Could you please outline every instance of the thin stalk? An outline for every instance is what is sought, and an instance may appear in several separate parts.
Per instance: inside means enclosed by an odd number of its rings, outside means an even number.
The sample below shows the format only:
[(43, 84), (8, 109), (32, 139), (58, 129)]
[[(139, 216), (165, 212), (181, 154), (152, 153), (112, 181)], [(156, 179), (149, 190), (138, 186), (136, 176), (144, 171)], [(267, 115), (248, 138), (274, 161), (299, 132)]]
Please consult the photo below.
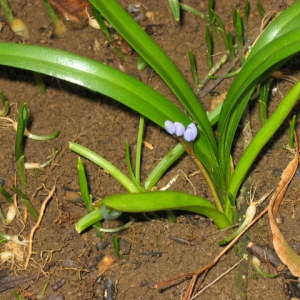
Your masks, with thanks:
[(37, 72), (34, 72), (34, 74), (35, 80), (39, 90), (40, 94), (42, 95), (46, 94), (47, 89), (46, 88), (43, 78), (41, 74)]
[(15, 149), (15, 156), (17, 162), (21, 157), (23, 154), (23, 144), (24, 134), (29, 116), (28, 111), (26, 105), (26, 103), (23, 103), (20, 108), (19, 111), (18, 123), (16, 136)]
[(292, 147), (292, 150), (295, 146), (295, 137), (294, 135), (296, 123), (296, 117), (298, 116), (294, 115), (293, 116), (290, 122), (289, 137), (289, 145), (291, 149)]
[(211, 22), (210, 21), (209, 17), (198, 10), (186, 4), (180, 3), (180, 7), (181, 9), (194, 14), (195, 15), (199, 17), (205, 21), (207, 22)]
[(56, 34), (61, 35), (67, 31), (67, 29), (64, 24), (62, 20), (61, 21), (53, 8), (50, 3), (49, 0), (43, 0), (45, 8), (50, 18), (51, 19), (55, 26), (55, 30)]
[(93, 5), (92, 6), (92, 12), (95, 19), (99, 25), (102, 32), (107, 42), (111, 41), (111, 35), (108, 28), (105, 23), (102, 17), (98, 11), (97, 11)]
[(26, 128), (29, 115), (26, 105), (26, 103), (23, 103), (20, 108), (19, 113), (15, 145), (15, 156), (18, 176), (22, 187), (26, 187), (27, 181), (24, 162), (25, 164), (25, 159), (23, 153), (24, 133)]
[(246, 0), (245, 3), (244, 13), (243, 20), (243, 27), (245, 31), (248, 29), (248, 20), (250, 12), (250, 4), (249, 0)]
[(88, 184), (87, 179), (84, 167), (82, 161), (80, 157), (78, 157), (77, 167), (79, 184), (81, 195), (85, 205), (85, 206), (89, 213), (90, 212), (94, 210), (94, 208), (92, 204), (92, 200), (90, 194), (89, 195)]
[(199, 83), (199, 80), (197, 72), (197, 68), (194, 54), (192, 50), (188, 50), (189, 58), (191, 69), (192, 76), (195, 87), (197, 87)]
[(134, 173), (131, 161), (131, 155), (130, 148), (128, 142), (126, 142), (125, 147), (125, 153), (126, 157), (125, 157), (129, 174), (132, 181), (139, 190), (140, 192), (144, 192), (144, 190), (141, 186), (140, 184), (140, 180), (137, 179), (135, 173)]
[(180, 20), (180, 5), (179, 0), (168, 0), (169, 4), (171, 8), (172, 13), (174, 17), (175, 21), (179, 22)]
[(165, 155), (151, 172), (148, 176), (145, 182), (145, 187), (147, 191), (149, 191), (153, 188), (163, 175), (169, 168), (172, 165), (182, 156), (185, 151), (185, 150), (181, 143), (178, 143), (174, 148)]
[(102, 217), (101, 209), (96, 209), (76, 222), (75, 227), (76, 231), (79, 233), (80, 233), (89, 227), (102, 220), (103, 220), (103, 215)]
[(256, 3), (258, 11), (260, 15), (261, 19), (263, 19), (265, 14), (265, 11), (260, 1), (261, 0), (256, 0)]
[[(227, 36), (227, 44), (229, 55), (230, 61), (233, 61), (234, 60), (236, 55), (235, 52), (235, 48), (233, 40), (233, 36), (231, 32), (229, 32)], [(242, 59), (242, 56), (241, 57)]]
[(0, 0), (0, 4), (3, 10), (5, 16), (9, 24), (10, 24), (14, 21), (14, 17), (10, 8), (9, 4), (7, 0)]
[(228, 38), (227, 36), (225, 27), (219, 16), (215, 13), (216, 12), (212, 10), (211, 13), (216, 21), (218, 26), (218, 30), (221, 34), (224, 44), (226, 49), (229, 49), (228, 44)]
[[(241, 51), (244, 45), (244, 31), (243, 24), (240, 12), (240, 11), (235, 9), (234, 8), (233, 13), (235, 16), (235, 20), (234, 25), (237, 36), (238, 51)], [(243, 57), (241, 57), (241, 60), (243, 60)], [(243, 63), (242, 61), (241, 63)]]
[(100, 228), (99, 230), (100, 232), (113, 233), (121, 231), (129, 228), (135, 221), (135, 219), (133, 218), (131, 218), (130, 221), (123, 225), (119, 227), (115, 228)]
[(69, 142), (69, 147), (70, 149), (78, 154), (83, 156), (96, 164), (102, 168), (115, 178), (118, 181), (122, 184), (124, 188), (128, 190), (130, 193), (134, 193), (139, 192), (139, 190), (133, 182), (122, 172), (112, 164), (99, 155), (85, 147), (80, 145), (73, 142)]
[(23, 203), (28, 210), (32, 217), (33, 217), (34, 221), (37, 221), (39, 217), (39, 213), (38, 212), (34, 207), (31, 202), (24, 193), (19, 190), (18, 188), (14, 187), (12, 187), (15, 192), (20, 196)]
[(266, 123), (268, 119), (267, 112), (267, 107), (269, 95), (270, 87), (270, 78), (267, 78), (266, 80), (261, 83), (260, 87), (259, 106), (259, 115), (260, 125), (262, 126)]
[(211, 192), (215, 202), (215, 204), (217, 208), (220, 212), (224, 213), (224, 210), (221, 202), (217, 193), (215, 189), (215, 187), (207, 171), (201, 162), (197, 157), (194, 152), (193, 146), (192, 143), (190, 148), (184, 141), (181, 137), (180, 140), (182, 144), (186, 151), (194, 161), (201, 172)]
[(123, 257), (121, 253), (120, 252), (120, 248), (118, 236), (119, 235), (115, 234), (113, 236), (113, 245), (116, 255), (120, 258), (118, 259), (123, 259)]
[(11, 196), (4, 187), (0, 185), (0, 192), (5, 199), (10, 203), (14, 203), (14, 202)]
[(138, 135), (136, 148), (136, 152), (135, 171), (135, 177), (140, 186), (141, 167), (142, 152), (143, 136), (144, 132), (144, 128), (145, 120), (143, 116), (140, 116), (139, 125)]

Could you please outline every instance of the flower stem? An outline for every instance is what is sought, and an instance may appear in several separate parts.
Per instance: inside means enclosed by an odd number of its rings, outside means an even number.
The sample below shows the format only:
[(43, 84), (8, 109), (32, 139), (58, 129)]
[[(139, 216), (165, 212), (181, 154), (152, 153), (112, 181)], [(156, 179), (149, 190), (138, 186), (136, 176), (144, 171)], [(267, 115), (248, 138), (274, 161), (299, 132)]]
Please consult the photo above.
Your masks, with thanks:
[(205, 180), (206, 181), (211, 192), (215, 202), (215, 204), (218, 210), (223, 213), (224, 211), (220, 200), (216, 191), (213, 183), (207, 171), (201, 162), (196, 156), (194, 152), (193, 145), (194, 144), (190, 143), (192, 145), (189, 147), (182, 138), (179, 138), (179, 140), (185, 149), (186, 151), (191, 157), (194, 161), (201, 172)]

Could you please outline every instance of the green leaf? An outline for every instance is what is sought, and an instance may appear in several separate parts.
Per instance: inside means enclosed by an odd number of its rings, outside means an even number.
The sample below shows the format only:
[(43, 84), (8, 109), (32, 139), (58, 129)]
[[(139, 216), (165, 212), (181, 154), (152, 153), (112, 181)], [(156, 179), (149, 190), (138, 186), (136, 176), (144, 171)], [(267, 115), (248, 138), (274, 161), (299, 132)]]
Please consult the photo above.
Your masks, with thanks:
[(166, 98), (145, 84), (134, 78), (120, 71), (108, 66), (87, 58), (67, 52), (38, 46), (4, 43), (0, 43), (0, 64), (34, 71), (46, 74), (52, 76), (77, 84), (115, 99), (142, 114), (145, 115), (154, 122), (163, 127), (166, 119), (178, 120), (183, 123), (188, 124), (190, 120), (179, 108)]
[(231, 224), (225, 215), (219, 212), (212, 203), (205, 199), (197, 196), (181, 192), (169, 191), (165, 191), (161, 192), (150, 192), (131, 194), (119, 194), (110, 196), (103, 200), (103, 204), (109, 208), (118, 211), (135, 213), (142, 212), (148, 212), (168, 210), (184, 210), (200, 214), (211, 218), (216, 225), (220, 228), (225, 228), (230, 226)]
[(24, 133), (25, 129), (26, 129), (29, 116), (28, 110), (26, 106), (26, 103), (22, 103), (19, 110), (18, 123), (16, 135), (15, 150), (15, 157), (17, 162), (23, 155), (23, 151)]
[(78, 157), (77, 167), (79, 184), (81, 195), (83, 199), (86, 209), (90, 212), (94, 210), (94, 208), (92, 204), (92, 200), (90, 195), (89, 193), (88, 184), (85, 171), (84, 166), (80, 157)]
[(300, 32), (300, 24), (296, 21), (300, 16), (300, 2), (298, 1), (281, 14), (278, 18), (274, 20), (260, 37), (251, 51), (249, 56), (246, 61), (229, 90), (220, 114), (218, 127), (219, 135), (219, 160), (222, 172), (227, 177), (226, 181), (228, 186), (230, 180), (230, 154), (234, 137), (240, 120), (244, 110), (256, 85), (268, 77), (273, 71), (277, 69), (289, 58), (300, 50), (300, 42), (299, 38)]
[(76, 153), (88, 159), (102, 168), (108, 173), (111, 175), (125, 187), (129, 192), (133, 193), (141, 191), (138, 188), (127, 176), (111, 163), (99, 155), (87, 148), (83, 146), (73, 142), (69, 142), (69, 148)]
[[(104, 0), (89, 0), (93, 5), (122, 36), (144, 60), (153, 68), (169, 87), (177, 97), (183, 105), (192, 119), (198, 126), (200, 130), (200, 134), (195, 145), (195, 152), (200, 156), (205, 166), (212, 177), (215, 177), (215, 181), (222, 185), (222, 177), (220, 175), (217, 157), (217, 144), (207, 115), (193, 91), (178, 69), (167, 55), (144, 31), (115, 0), (106, 1)], [(178, 119), (168, 118), (172, 121), (178, 121)], [(182, 124), (187, 125), (184, 121)]]
[(174, 18), (177, 22), (180, 21), (180, 4), (179, 0), (168, 0), (169, 2), (169, 4), (171, 8)]
[(228, 192), (230, 194), (235, 198), (238, 192), (240, 186), (242, 182), (253, 163), (255, 159), (265, 145), (275, 133), (279, 127), (287, 117), (290, 112), (298, 100), (300, 95), (300, 80), (289, 92), (279, 104), (276, 110), (254, 137), (240, 159), (232, 176)]
[(89, 227), (92, 226), (102, 220), (103, 220), (103, 217), (100, 209), (97, 209), (89, 213), (76, 222), (75, 227), (76, 231), (79, 233), (80, 233)]

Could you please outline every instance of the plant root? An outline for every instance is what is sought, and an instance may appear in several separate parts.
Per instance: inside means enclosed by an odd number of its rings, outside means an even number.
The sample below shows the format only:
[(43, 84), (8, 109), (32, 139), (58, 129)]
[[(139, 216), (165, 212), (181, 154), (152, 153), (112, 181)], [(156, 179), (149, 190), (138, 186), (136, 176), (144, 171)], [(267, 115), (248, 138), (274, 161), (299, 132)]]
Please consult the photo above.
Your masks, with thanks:
[[(26, 260), (24, 267), (24, 269), (27, 269), (32, 252), (33, 237), (41, 222), (43, 217), (46, 206), (49, 201), (52, 197), (54, 193), (56, 188), (56, 184), (54, 184), (54, 185), (50, 191), (48, 191), (49, 193), (42, 205), (40, 210), (39, 217), (35, 225), (32, 229), (30, 233), (29, 239), (29, 243), (28, 252)], [(45, 186), (44, 188), (46, 189)]]

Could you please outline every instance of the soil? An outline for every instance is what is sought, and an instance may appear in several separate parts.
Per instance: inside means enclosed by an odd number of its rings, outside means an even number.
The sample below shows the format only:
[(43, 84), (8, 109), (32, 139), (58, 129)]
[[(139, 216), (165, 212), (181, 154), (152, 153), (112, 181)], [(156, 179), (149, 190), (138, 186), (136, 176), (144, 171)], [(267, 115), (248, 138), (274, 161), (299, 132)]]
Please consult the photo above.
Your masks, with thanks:
[[(28, 267), (24, 270), (24, 257), (27, 253), (27, 247), (19, 249), (21, 257), (17, 256), (0, 265), (0, 299), (14, 299), (13, 290), (25, 299), (37, 299), (47, 283), (44, 299), (182, 299), (189, 283), (188, 279), (167, 285), (161, 290), (155, 289), (153, 285), (187, 273), (194, 272), (213, 260), (221, 250), (217, 242), (227, 236), (229, 232), (220, 232), (211, 221), (196, 215), (178, 211), (175, 224), (168, 220), (165, 214), (137, 215), (135, 223), (128, 229), (118, 233), (123, 259), (118, 258), (113, 247), (113, 235), (105, 232), (100, 239), (93, 228), (78, 235), (73, 224), (87, 213), (79, 193), (76, 165), (78, 156), (68, 149), (68, 141), (75, 141), (100, 154), (126, 173), (125, 142), (128, 142), (134, 155), (139, 119), (137, 114), (112, 100), (72, 84), (48, 77), (42, 77), (48, 89), (44, 95), (40, 93), (33, 73), (0, 66), (0, 88), (9, 101), (11, 107), (9, 117), (16, 119), (20, 104), (26, 102), (30, 112), (30, 131), (43, 136), (61, 130), (60, 137), (50, 141), (34, 141), (27, 138), (24, 151), (27, 162), (44, 162), (56, 147), (60, 151), (51, 166), (39, 171), (31, 170), (26, 171), (28, 181), (26, 189), (21, 188), (38, 210), (54, 185), (56, 191), (47, 206), (41, 223), (34, 236), (33, 251)], [(137, 54), (125, 54), (125, 61), (107, 46), (101, 32), (93, 28), (71, 29), (61, 37), (53, 36), (53, 26), (40, 0), (10, 2), (14, 13), (26, 23), (30, 31), (30, 40), (23, 41), (12, 33), (1, 12), (2, 27), (0, 34), (0, 41), (34, 44), (61, 49), (83, 55), (113, 66), (141, 79), (174, 101), (174, 97), (150, 67), (141, 72), (136, 68)], [(166, 1), (141, 1), (139, 2), (152, 16), (141, 21), (142, 27), (151, 28), (150, 34), (172, 59), (193, 87), (187, 50), (193, 49), (197, 61), (199, 78), (204, 78), (208, 71), (205, 56), (205, 21), (185, 11), (181, 24), (176, 24)], [(281, 172), (292, 158), (291, 154), (286, 148), (289, 138), (287, 121), (268, 145), (251, 171), (252, 182), (256, 185), (255, 200), (276, 187)], [(298, 226), (300, 217), (298, 191), (300, 179), (298, 174), (293, 180), (280, 211), (282, 223), (280, 228), (295, 251), (299, 252), (300, 242)], [(210, 197), (202, 177), (198, 173), (189, 177), (191, 185), (182, 174), (191, 175), (198, 170), (188, 157), (184, 157), (158, 182), (158, 188), (164, 187), (177, 173), (179, 177), (170, 189), (193, 193), (193, 185), (198, 195)], [(153, 149), (145, 147), (143, 153), (142, 178), (146, 177), (159, 160), (175, 145), (176, 141), (155, 125), (148, 121), (144, 140), (152, 145)], [(245, 298), (250, 299), (289, 299), (283, 278), (269, 279), (261, 277), (250, 264), (247, 272), (248, 286)], [(10, 128), (1, 128), (1, 161), (0, 176), (2, 185), (9, 190), (16, 184), (16, 167), (14, 157), (15, 132)], [(102, 199), (109, 195), (124, 192), (121, 186), (104, 171), (83, 158), (91, 193), (95, 199)], [(234, 299), (235, 280), (233, 270), (207, 289), (200, 299)], [(28, 237), (34, 223), (19, 199), (19, 214), (10, 226), (0, 225), (0, 232)], [(264, 216), (250, 231), (250, 240), (263, 246), (272, 247), (272, 236), (269, 228), (268, 217)], [(238, 261), (235, 251), (231, 249), (208, 274), (205, 280), (206, 285), (226, 271)], [(226, 25), (228, 30), (232, 29), (231, 8), (236, 7), (243, 10), (243, 1), (233, 0), (229, 6), (226, 1), (216, 1), (216, 11)], [(271, 113), (294, 83), (279, 79), (273, 84), (278, 90), (272, 97), (269, 109)], [(254, 1), (251, 1), (251, 11), (247, 35), (250, 40), (259, 35), (261, 20)], [(209, 109), (215, 95), (220, 95), (228, 90), (231, 80), (225, 80), (213, 92), (201, 100), (205, 108)], [(292, 1), (261, 1), (266, 12), (280, 11), (290, 5)], [(251, 105), (251, 124), (254, 134), (259, 128), (256, 102)], [(119, 220), (103, 222), (103, 227), (108, 228), (118, 227), (129, 220), (129, 215), (123, 215)], [(297, 78), (297, 60), (283, 68), (283, 74)], [(208, 1), (185, 0), (184, 2), (206, 13)], [(112, 257), (113, 265), (99, 278), (104, 257)], [(234, 153), (235, 160), (239, 157), (243, 148), (242, 137), (236, 137)], [(1, 208), (6, 213), (8, 205), (1, 197)], [(180, 243), (172, 237), (184, 239), (187, 243)], [(8, 244), (2, 243), (1, 251), (7, 250)], [(273, 272), (263, 263), (262, 268), (267, 272)], [(121, 0), (121, 4), (126, 7), (130, 1)], [(224, 52), (219, 44), (221, 54), (216, 56), (216, 62)], [(292, 113), (297, 114), (299, 106)], [(266, 207), (264, 202), (259, 209)]]

